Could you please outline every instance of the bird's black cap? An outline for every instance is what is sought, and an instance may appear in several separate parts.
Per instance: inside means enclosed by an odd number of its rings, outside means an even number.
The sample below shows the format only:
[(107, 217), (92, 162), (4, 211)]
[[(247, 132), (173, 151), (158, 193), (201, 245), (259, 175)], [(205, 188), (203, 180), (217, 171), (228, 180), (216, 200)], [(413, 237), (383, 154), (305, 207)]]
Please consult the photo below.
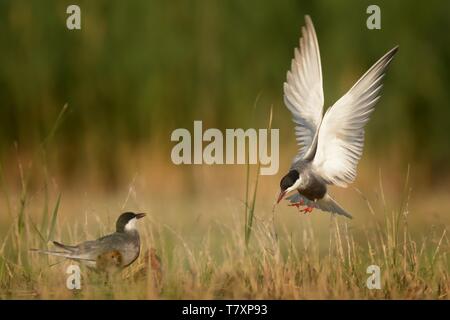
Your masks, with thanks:
[(131, 212), (126, 212), (122, 214), (121, 214), (118, 219), (116, 223), (116, 231), (119, 232), (124, 232), (126, 224), (131, 220), (135, 218), (138, 219), (139, 219), (145, 216), (145, 213), (136, 213), (138, 214)]
[(298, 180), (299, 176), (299, 172), (296, 170), (291, 170), (281, 179), (280, 183), (280, 187), (282, 191), (284, 191), (290, 187)]

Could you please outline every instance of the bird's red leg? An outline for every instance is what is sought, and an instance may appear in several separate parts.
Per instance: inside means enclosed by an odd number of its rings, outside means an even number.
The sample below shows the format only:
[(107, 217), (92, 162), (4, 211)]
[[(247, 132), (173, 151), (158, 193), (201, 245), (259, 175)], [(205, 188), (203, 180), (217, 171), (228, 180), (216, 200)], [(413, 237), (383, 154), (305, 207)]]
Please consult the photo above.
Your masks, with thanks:
[(293, 206), (298, 207), (296, 208), (300, 210), (300, 206), (303, 206), (304, 205), (304, 201), (302, 198), (299, 202), (293, 203), (291, 203), (287, 206)]
[(312, 212), (314, 208), (313, 207), (309, 207), (309, 206), (304, 209), (299, 211), (304, 213), (307, 214), (305, 213), (310, 213)]

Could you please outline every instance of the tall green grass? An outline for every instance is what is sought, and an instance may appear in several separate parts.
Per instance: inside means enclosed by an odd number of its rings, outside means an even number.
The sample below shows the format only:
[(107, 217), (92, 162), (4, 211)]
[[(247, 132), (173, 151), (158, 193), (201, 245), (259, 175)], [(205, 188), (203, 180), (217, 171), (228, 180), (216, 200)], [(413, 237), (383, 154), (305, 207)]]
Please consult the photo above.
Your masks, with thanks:
[[(245, 224), (244, 222), (245, 230), (245, 242), (247, 246), (250, 240), (250, 236), (251, 236), (255, 210), (257, 193), (258, 187), (259, 175), (261, 166), (259, 160), (256, 169), (255, 180), (253, 188), (253, 193), (251, 198), (249, 198), (250, 186), (250, 166), (249, 161), (247, 161), (246, 168), (246, 182), (245, 187), (246, 185), (245, 198)], [(273, 111), (273, 107), (271, 107), (269, 117), (268, 125), (266, 129), (269, 133), (272, 128)], [(249, 149), (247, 149), (247, 159), (249, 159), (248, 152)], [(255, 103), (255, 109), (256, 107), (256, 102)]]
[[(28, 178), (32, 170), (49, 170), (45, 167), (24, 166), (18, 157), (17, 163), (21, 189), (17, 195), (12, 195), (3, 176), (3, 170), (0, 165), (0, 181), (5, 207), (9, 212), (8, 227), (0, 242), (0, 298), (81, 299), (97, 298), (106, 299), (120, 298), (129, 299), (181, 298), (255, 298), (288, 299), (316, 298), (325, 299), (365, 298), (448, 299), (450, 290), (450, 262), (448, 258), (450, 243), (445, 226), (421, 237), (409, 231), (410, 197), (409, 166), (406, 176), (403, 192), (398, 204), (389, 204), (386, 198), (381, 173), (378, 186), (378, 203), (374, 205), (360, 192), (371, 218), (361, 230), (354, 230), (350, 221), (330, 216), (328, 243), (318, 235), (319, 231), (311, 222), (316, 216), (300, 216), (294, 230), (281, 219), (274, 220), (274, 212), (263, 200), (256, 211), (259, 165), (253, 188), (251, 183), (250, 167), (247, 166), (244, 219), (238, 203), (229, 210), (241, 212), (237, 219), (213, 219), (214, 223), (196, 223), (182, 232), (163, 219), (148, 217), (149, 222), (141, 226), (143, 255), (119, 277), (110, 280), (106, 285), (87, 270), (83, 269), (83, 290), (74, 292), (65, 287), (65, 269), (71, 262), (30, 252), (29, 248), (46, 248), (49, 241), (63, 238), (73, 244), (112, 231), (109, 225), (97, 215), (84, 217), (85, 221), (97, 223), (81, 224), (81, 217), (77, 217), (79, 223), (72, 225), (57, 223), (61, 219), (60, 208), (64, 202), (63, 189), (50, 192), (48, 174), (44, 174), (42, 193), (30, 192)], [(367, 267), (372, 264), (380, 266), (382, 273), (382, 290), (369, 290), (365, 285)], [(155, 248), (162, 261), (161, 278), (155, 279), (144, 253)], [(186, 212), (182, 197), (179, 202), (171, 201), (172, 206), (180, 205), (183, 215), (177, 214), (177, 221), (189, 222), (198, 209)], [(208, 213), (221, 210), (220, 202), (209, 202)], [(64, 107), (50, 135), (54, 135), (67, 107)], [(41, 207), (36, 207), (36, 195), (42, 196)], [(272, 111), (267, 125), (270, 130), (272, 122)], [(104, 201), (100, 197), (94, 202), (99, 204)], [(209, 194), (198, 196), (207, 199)], [(35, 222), (40, 213), (40, 223)], [(127, 193), (125, 204), (130, 197)], [(52, 140), (45, 139), (47, 145)], [(75, 190), (79, 194), (84, 190)]]
[[(213, 298), (328, 299), (378, 298), (385, 299), (449, 299), (450, 285), (448, 251), (450, 244), (446, 229), (419, 237), (410, 233), (408, 225), (408, 200), (399, 215), (406, 219), (397, 227), (398, 209), (387, 209), (393, 204), (385, 203), (373, 204), (367, 200), (367, 210), (372, 212), (374, 219), (362, 228), (362, 238), (347, 220), (330, 216), (328, 244), (317, 234), (318, 230), (311, 222), (316, 216), (299, 216), (294, 235), (282, 219), (277, 219), (278, 238), (275, 242), (272, 233), (272, 222), (267, 214), (268, 210), (260, 209), (260, 215), (253, 223), (250, 244), (242, 232), (244, 220), (234, 219), (216, 223), (212, 226), (197, 224), (192, 229), (181, 231), (151, 217), (148, 222), (139, 226), (142, 238), (143, 253), (139, 259), (119, 277), (113, 279), (106, 285), (87, 270), (82, 268), (83, 278), (82, 290), (74, 292), (65, 288), (65, 268), (71, 263), (54, 257), (48, 257), (29, 252), (28, 248), (42, 246), (46, 243), (38, 233), (45, 234), (43, 230), (35, 232), (32, 219), (25, 209), (22, 232), (18, 233), (19, 224), (13, 222), (6, 237), (2, 239), (0, 250), (0, 298), (79, 299), (122, 299), (189, 298), (196, 299)], [(70, 243), (89, 239), (93, 227), (108, 231), (105, 225), (91, 224), (91, 230), (70, 225), (62, 226), (56, 222), (54, 232), (59, 237), (64, 234)], [(162, 262), (162, 281), (156, 281), (145, 262), (144, 254), (150, 247), (156, 247)], [(373, 264), (380, 266), (382, 290), (369, 290), (364, 283), (369, 276), (366, 272), (367, 267)], [(203, 231), (203, 241), (197, 242), (192, 240), (192, 235)], [(60, 198), (53, 205), (55, 213)], [(380, 202), (384, 196), (380, 189)], [(96, 221), (96, 217), (90, 217), (89, 221)]]
[[(261, 208), (259, 217), (253, 221), (250, 243), (241, 231), (244, 226), (244, 219), (218, 220), (212, 225), (195, 224), (195, 228), (182, 231), (152, 217), (148, 222), (139, 226), (142, 237), (143, 253), (137, 262), (106, 286), (93, 278), (89, 271), (83, 268), (83, 285), (81, 291), (73, 292), (65, 288), (65, 269), (70, 262), (29, 252), (28, 248), (44, 246), (46, 233), (41, 229), (37, 233), (26, 206), (21, 234), (17, 223), (12, 223), (0, 246), (0, 298), (81, 299), (97, 298), (106, 299), (118, 298), (131, 299), (180, 298), (202, 299), (206, 298), (337, 299), (373, 298), (394, 299), (448, 299), (450, 290), (448, 251), (450, 244), (446, 229), (419, 237), (409, 232), (407, 202), (399, 214), (406, 219), (396, 228), (396, 220), (399, 215), (398, 209), (390, 210), (391, 203), (379, 211), (372, 209), (381, 205), (367, 202), (367, 210), (371, 210), (374, 217), (362, 230), (363, 236), (357, 234), (362, 231), (354, 230), (348, 221), (335, 217), (330, 217), (328, 245), (317, 234), (318, 230), (311, 223), (315, 216), (299, 216), (294, 234), (281, 219), (277, 219), (277, 242), (272, 235), (272, 222), (265, 209)], [(92, 223), (90, 228), (55, 223), (54, 234), (58, 237), (63, 236), (70, 243), (91, 239), (91, 228), (111, 231), (106, 225)], [(162, 261), (162, 280), (158, 285), (145, 264), (144, 253), (154, 245)], [(371, 264), (379, 265), (382, 271), (382, 290), (370, 290), (365, 287), (366, 269)], [(202, 242), (193, 241), (192, 236), (202, 232)], [(59, 196), (51, 215), (56, 216), (59, 200)], [(148, 270), (139, 277), (133, 277), (143, 269)], [(88, 217), (89, 221), (97, 221), (95, 217)]]

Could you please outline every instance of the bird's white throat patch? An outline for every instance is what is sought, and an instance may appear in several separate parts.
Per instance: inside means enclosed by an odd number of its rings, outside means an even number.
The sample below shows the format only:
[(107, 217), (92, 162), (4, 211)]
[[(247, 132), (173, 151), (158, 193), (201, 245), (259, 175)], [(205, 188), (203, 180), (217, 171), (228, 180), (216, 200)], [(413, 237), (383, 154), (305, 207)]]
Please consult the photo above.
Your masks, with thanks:
[(137, 219), (135, 218), (134, 218), (130, 220), (129, 221), (125, 226), (125, 230), (128, 231), (136, 230), (136, 223)]

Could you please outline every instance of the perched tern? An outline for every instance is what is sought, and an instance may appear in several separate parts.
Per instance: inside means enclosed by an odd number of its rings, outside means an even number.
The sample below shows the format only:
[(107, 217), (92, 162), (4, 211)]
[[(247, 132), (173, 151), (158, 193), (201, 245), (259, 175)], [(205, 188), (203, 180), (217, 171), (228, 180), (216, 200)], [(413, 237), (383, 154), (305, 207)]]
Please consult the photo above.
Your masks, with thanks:
[(62, 244), (53, 240), (53, 243), (60, 250), (56, 251), (50, 250), (32, 249), (30, 250), (45, 254), (62, 257), (77, 261), (91, 268), (103, 271), (107, 271), (113, 269), (122, 269), (128, 266), (138, 258), (140, 251), (140, 238), (136, 226), (136, 221), (146, 215), (142, 213), (127, 212), (120, 215), (116, 223), (116, 232), (92, 241), (87, 241), (74, 246)]

